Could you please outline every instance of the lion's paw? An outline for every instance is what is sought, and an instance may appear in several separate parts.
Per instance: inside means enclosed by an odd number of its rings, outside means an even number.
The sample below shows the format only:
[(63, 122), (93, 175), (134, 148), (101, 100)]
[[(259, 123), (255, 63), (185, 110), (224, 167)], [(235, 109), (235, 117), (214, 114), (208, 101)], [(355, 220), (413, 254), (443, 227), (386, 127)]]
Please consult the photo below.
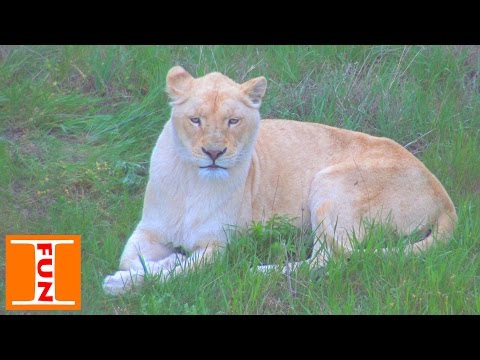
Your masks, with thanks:
[(143, 280), (143, 275), (133, 273), (129, 271), (117, 271), (115, 274), (106, 276), (103, 283), (103, 289), (105, 293), (112, 295), (119, 295), (123, 294), (127, 292), (131, 289), (133, 285)]

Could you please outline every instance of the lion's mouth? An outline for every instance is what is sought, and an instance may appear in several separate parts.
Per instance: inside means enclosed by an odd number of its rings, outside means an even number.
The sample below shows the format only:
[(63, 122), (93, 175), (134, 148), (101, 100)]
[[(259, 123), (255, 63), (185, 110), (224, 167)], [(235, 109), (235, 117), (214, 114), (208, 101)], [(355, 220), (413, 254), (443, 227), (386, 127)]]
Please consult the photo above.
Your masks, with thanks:
[(221, 169), (227, 170), (225, 169), (227, 168), (214, 164), (214, 163), (207, 166), (202, 166), (199, 168), (204, 169), (208, 169), (212, 170)]

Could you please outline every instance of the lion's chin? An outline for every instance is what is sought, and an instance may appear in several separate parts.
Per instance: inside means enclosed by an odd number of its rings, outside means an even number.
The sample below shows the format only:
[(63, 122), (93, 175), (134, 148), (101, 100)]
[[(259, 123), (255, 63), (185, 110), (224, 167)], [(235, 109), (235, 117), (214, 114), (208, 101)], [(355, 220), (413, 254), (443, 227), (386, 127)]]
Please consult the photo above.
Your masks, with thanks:
[(228, 170), (218, 167), (216, 168), (200, 168), (199, 171), (199, 175), (202, 179), (209, 180), (224, 180), (229, 178), (229, 174)]

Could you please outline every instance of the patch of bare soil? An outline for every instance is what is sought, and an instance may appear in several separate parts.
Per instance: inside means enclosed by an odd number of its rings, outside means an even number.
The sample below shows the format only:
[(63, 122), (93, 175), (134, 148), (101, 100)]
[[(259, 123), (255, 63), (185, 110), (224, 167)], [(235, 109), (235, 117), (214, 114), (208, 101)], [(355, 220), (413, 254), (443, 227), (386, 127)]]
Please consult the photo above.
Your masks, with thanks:
[(21, 150), (23, 153), (34, 156), (35, 157), (40, 160), (43, 160), (43, 156), (42, 158), (43, 152), (37, 144), (30, 142), (23, 145), (22, 144)]
[(54, 129), (49, 132), (49, 134), (62, 141), (69, 144), (84, 144), (88, 142), (88, 138), (86, 134), (74, 135), (70, 134), (66, 134), (58, 129)]
[(22, 139), (26, 136), (27, 132), (27, 130), (23, 128), (14, 127), (12, 128), (8, 128), (5, 132), (5, 138), (6, 136), (7, 140), (14, 141), (21, 139)]
[(28, 129), (17, 127), (12, 127), (4, 130), (4, 137), (13, 143), (17, 146), (20, 153), (32, 156), (36, 158), (41, 161), (43, 161), (44, 152), (39, 145), (34, 142), (29, 140), (28, 137), (29, 134)]
[(75, 64), (72, 64), (72, 68), (74, 69), (68, 79), (59, 83), (59, 87), (65, 90), (73, 90), (81, 92), (87, 94), (94, 93), (96, 90), (95, 86), (95, 82), (92, 76), (85, 75)]
[(19, 195), (24, 189), (24, 185), (20, 181), (14, 180), (11, 184), (11, 188), (12, 192), (15, 196)]

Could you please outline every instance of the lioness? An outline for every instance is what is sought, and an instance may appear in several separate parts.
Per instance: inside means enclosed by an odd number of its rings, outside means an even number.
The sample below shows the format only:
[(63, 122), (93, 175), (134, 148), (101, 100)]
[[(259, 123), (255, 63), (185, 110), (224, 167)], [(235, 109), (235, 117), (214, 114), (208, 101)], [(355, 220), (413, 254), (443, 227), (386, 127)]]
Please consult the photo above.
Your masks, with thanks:
[[(454, 205), (440, 182), (422, 163), (401, 146), (392, 140), (318, 124), (284, 120), (261, 120), (259, 110), (267, 85), (265, 77), (254, 78), (240, 85), (220, 73), (212, 73), (196, 79), (181, 67), (175, 66), (168, 73), (166, 81), (172, 108), (170, 120), (166, 123), (153, 150), (142, 218), (126, 245), (120, 260), (120, 271), (105, 278), (103, 286), (106, 293), (119, 294), (142, 282), (145, 271), (165, 277), (196, 267), (212, 257), (213, 253), (225, 247), (228, 240), (227, 226), (246, 227), (253, 221), (267, 220), (275, 214), (282, 214), (297, 219), (297, 225), (310, 224), (317, 236), (309, 264), (321, 267), (330, 254), (352, 251), (350, 238), (353, 231), (358, 241), (364, 236), (363, 220), (391, 221), (401, 235), (418, 230), (423, 231), (424, 239), (411, 245), (406, 250), (415, 253), (421, 252), (437, 240), (446, 240), (453, 230), (457, 217)], [(188, 258), (175, 251), (180, 247), (191, 253)]]

